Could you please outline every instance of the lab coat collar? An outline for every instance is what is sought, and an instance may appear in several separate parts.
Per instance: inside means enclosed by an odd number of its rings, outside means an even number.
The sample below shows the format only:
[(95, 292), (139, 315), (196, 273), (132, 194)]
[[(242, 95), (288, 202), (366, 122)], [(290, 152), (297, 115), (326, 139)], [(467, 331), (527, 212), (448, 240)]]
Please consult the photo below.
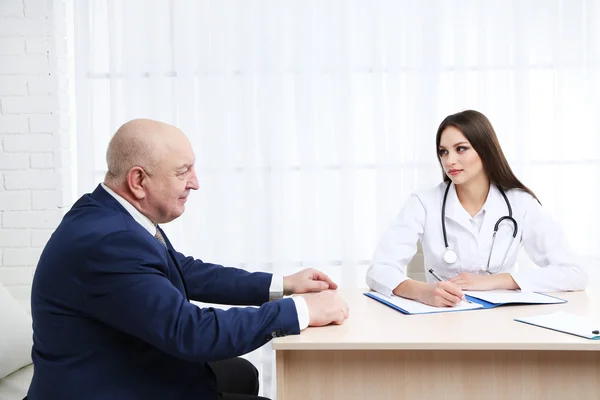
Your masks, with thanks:
[[(498, 218), (502, 215), (508, 215), (508, 211), (501, 193), (495, 185), (491, 184), (487, 199), (482, 208), (485, 212), (483, 224), (480, 232), (487, 233), (491, 238), (491, 233)], [(471, 232), (471, 216), (464, 208), (457, 197), (455, 185), (451, 184), (448, 194), (446, 204), (446, 209), (445, 213), (446, 217), (454, 221), (463, 227), (469, 232)], [(446, 188), (446, 184), (442, 184), (443, 192)]]

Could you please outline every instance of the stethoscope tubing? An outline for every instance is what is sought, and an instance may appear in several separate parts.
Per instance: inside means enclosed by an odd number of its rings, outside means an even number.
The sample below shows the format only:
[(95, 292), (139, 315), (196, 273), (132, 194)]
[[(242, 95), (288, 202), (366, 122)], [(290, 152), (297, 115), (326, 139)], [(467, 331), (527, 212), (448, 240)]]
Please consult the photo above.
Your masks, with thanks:
[[(490, 262), (494, 246), (496, 235), (500, 225), (503, 221), (507, 220), (511, 222), (513, 226), (512, 238), (509, 246), (500, 265), (500, 269), (501, 269), (508, 255), (508, 253), (518, 233), (518, 225), (516, 221), (512, 216), (512, 207), (505, 193), (499, 186), (498, 189), (502, 195), (507, 206), (509, 215), (499, 218), (494, 227), (491, 247), (486, 266), (486, 272), (491, 273), (489, 270)], [(444, 261), (450, 264), (456, 262), (457, 258), (455, 251), (449, 248), (447, 237), (445, 218), (445, 212), (448, 193), (452, 182), (448, 182), (444, 195), (442, 205), (441, 220), (444, 243), (446, 250), (443, 257)], [(450, 252), (455, 253), (452, 256), (445, 254)], [(453, 260), (455, 261), (450, 262), (447, 260)]]

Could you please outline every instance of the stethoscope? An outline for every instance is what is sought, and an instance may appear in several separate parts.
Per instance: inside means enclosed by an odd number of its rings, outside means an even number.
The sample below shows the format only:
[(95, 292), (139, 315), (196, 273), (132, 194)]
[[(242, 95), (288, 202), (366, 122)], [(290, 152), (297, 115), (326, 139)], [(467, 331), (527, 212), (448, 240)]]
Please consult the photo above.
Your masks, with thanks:
[[(500, 223), (506, 220), (512, 222), (513, 228), (512, 239), (505, 253), (504, 257), (500, 266), (494, 273), (501, 270), (508, 255), (508, 253), (517, 234), (518, 230), (518, 225), (516, 221), (512, 216), (512, 209), (509, 201), (503, 190), (499, 186), (498, 189), (502, 195), (507, 205), (509, 216), (504, 216), (498, 219), (494, 227), (492, 242), (485, 271), (492, 275), (492, 273), (489, 268), (495, 240)], [(441, 218), (444, 243), (446, 248), (442, 258), (448, 264), (454, 264), (458, 259), (457, 253), (448, 246), (445, 219), (445, 212), (447, 196), (452, 182), (448, 182), (443, 198)]]

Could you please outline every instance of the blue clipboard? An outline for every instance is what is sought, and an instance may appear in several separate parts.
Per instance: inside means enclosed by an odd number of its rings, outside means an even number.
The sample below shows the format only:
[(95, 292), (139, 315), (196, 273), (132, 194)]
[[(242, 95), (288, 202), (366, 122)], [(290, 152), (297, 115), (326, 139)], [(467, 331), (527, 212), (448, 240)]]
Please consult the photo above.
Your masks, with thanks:
[(568, 300), (563, 299), (543, 293), (535, 292), (536, 294), (544, 296), (557, 300), (551, 303), (521, 302), (517, 302), (519, 301), (514, 302), (496, 303), (489, 302), (479, 298), (469, 295), (465, 295), (466, 298), (471, 301), (482, 305), (484, 309), (489, 309), (494, 308), (499, 306), (514, 305), (530, 305), (553, 304), (559, 304), (566, 303)]
[[(412, 315), (427, 314), (436, 313), (457, 312), (470, 310), (475, 309), (481, 309), (484, 307), (477, 303), (475, 305), (466, 305), (459, 308), (459, 306), (455, 307), (438, 308), (425, 305), (419, 305), (419, 308), (426, 309), (426, 311), (412, 312), (406, 309), (383, 298), (372, 292), (365, 292), (364, 295), (370, 298), (388, 306), (406, 315)], [(419, 303), (413, 300), (403, 299), (402, 301), (406, 303)]]
[[(406, 315), (413, 315), (450, 312), (457, 312), (474, 310), (489, 309), (501, 306), (514, 305), (523, 305), (556, 304), (566, 303), (568, 301), (556, 297), (541, 293), (537, 293), (557, 300), (550, 303), (520, 302), (492, 303), (473, 296), (466, 295), (467, 299), (474, 303), (470, 305), (468, 303), (454, 307), (443, 307), (420, 306), (423, 311), (416, 312), (412, 312), (398, 305), (393, 303), (393, 299), (386, 299), (386, 297), (373, 292), (365, 292), (364, 295), (370, 298), (388, 306)], [(408, 304), (417, 302), (410, 300), (400, 298), (402, 302)]]

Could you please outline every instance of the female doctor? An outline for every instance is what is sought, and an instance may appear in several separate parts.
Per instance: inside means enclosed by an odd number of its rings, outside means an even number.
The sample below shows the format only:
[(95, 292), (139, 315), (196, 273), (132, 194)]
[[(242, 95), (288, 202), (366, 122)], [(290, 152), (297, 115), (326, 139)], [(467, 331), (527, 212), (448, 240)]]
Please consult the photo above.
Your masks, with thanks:
[[(517, 289), (542, 292), (582, 290), (587, 286), (587, 277), (568, 245), (560, 228), (545, 211), (533, 192), (518, 180), (508, 164), (490, 121), (480, 112), (468, 110), (446, 117), (440, 125), (436, 137), (436, 148), (445, 181), (433, 188), (413, 193), (377, 247), (372, 264), (367, 272), (366, 281), (371, 289), (387, 295), (393, 294), (434, 306), (454, 306), (464, 298), (462, 290)], [(408, 279), (405, 268), (416, 252), (418, 240), (422, 245), (427, 283)], [(515, 266), (518, 252), (521, 245), (539, 268), (516, 271)]]

